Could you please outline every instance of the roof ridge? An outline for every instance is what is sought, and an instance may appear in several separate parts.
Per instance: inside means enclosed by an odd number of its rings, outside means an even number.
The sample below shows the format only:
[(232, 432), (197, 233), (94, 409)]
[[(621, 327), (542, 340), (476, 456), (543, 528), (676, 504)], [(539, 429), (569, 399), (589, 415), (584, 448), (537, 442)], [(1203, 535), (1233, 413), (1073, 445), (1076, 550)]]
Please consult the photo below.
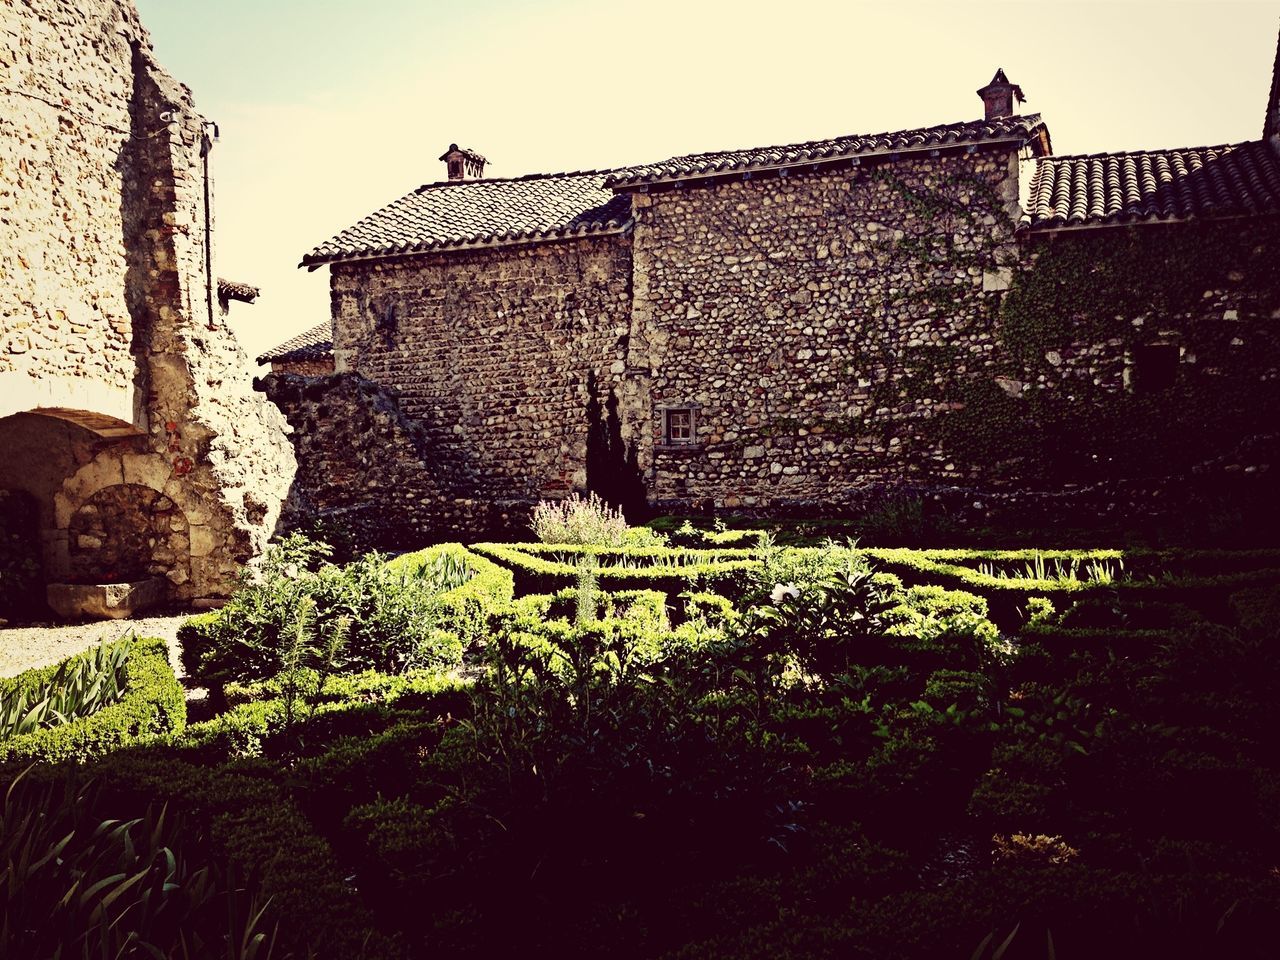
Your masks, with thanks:
[(846, 133), (829, 137), (782, 143), (761, 144), (747, 147), (707, 150), (682, 154), (659, 161), (655, 164), (635, 164), (620, 168), (624, 170), (644, 166), (653, 166), (674, 161), (705, 156), (712, 154), (749, 153), (765, 150), (804, 147), (819, 144), (827, 144), (842, 140), (871, 139), (915, 132), (970, 127), (976, 124), (995, 123), (1002, 121), (1042, 121), (1041, 113), (1037, 112), (989, 119), (982, 118), (938, 124), (900, 128), (871, 133)]
[(1235, 142), (1194, 146), (1128, 150), (1124, 151), (1100, 151), (1084, 154), (1055, 154), (1037, 158), (1038, 161), (1053, 161), (1090, 159), (1108, 157), (1118, 157), (1214, 150), (1233, 150), (1264, 142), (1256, 139)]
[(478, 186), (487, 184), (523, 182), (539, 180), (594, 176), (605, 176), (631, 168), (629, 166), (611, 168), (545, 173), (533, 173), (507, 177), (485, 177), (467, 180), (454, 180), (434, 181), (423, 184), (413, 190), (413, 195), (429, 189), (441, 187)]

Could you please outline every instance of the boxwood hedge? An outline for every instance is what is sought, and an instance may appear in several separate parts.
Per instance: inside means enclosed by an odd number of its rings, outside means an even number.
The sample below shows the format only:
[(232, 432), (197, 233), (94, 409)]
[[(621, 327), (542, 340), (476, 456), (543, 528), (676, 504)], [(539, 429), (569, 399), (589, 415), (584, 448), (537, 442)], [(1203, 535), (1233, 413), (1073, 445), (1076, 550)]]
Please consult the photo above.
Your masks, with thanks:
[[(182, 732), (186, 719), (184, 692), (170, 665), (165, 641), (157, 639), (131, 640), (133, 647), (126, 663), (126, 692), (122, 699), (88, 716), (0, 741), (0, 761), (90, 761), (125, 746), (162, 735)], [(26, 672), (0, 683), (0, 698), (15, 695), (19, 690), (36, 691), (50, 682), (61, 664)]]

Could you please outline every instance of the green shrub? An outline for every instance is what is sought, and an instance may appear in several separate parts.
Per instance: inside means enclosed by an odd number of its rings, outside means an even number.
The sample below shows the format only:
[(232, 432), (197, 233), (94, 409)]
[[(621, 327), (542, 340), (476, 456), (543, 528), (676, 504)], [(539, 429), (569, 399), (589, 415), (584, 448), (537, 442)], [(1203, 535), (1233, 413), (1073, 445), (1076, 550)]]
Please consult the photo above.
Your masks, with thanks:
[[(169, 663), (166, 643), (157, 639), (124, 640), (129, 652), (123, 666), (123, 697), (86, 715), (79, 715), (64, 722), (0, 740), (0, 762), (33, 760), (46, 761), (72, 760), (83, 762), (103, 756), (124, 746), (164, 735), (181, 732), (185, 725), (185, 694)], [(72, 674), (79, 668), (60, 665), (22, 675), (9, 682), (11, 690), (29, 690), (51, 681), (61, 673)], [(70, 660), (77, 663), (110, 655), (106, 653), (91, 651)]]
[[(390, 560), (371, 554), (342, 568), (322, 561), (324, 550), (295, 536), (270, 549), (255, 574), (216, 615), (194, 618), (180, 630), (185, 668), (195, 680), (217, 691), (232, 682), (269, 678), (296, 666), (317, 666), (323, 650), (332, 650), (331, 670), (397, 672), (418, 668), (447, 669), (459, 665), (465, 646), (475, 640), (488, 604), (510, 598), (510, 574), (453, 543)], [(299, 664), (291, 664), (290, 657), (297, 657), (300, 636), (305, 640)]]
[(125, 691), (127, 661), (132, 651), (132, 636), (116, 643), (97, 646), (83, 654), (65, 660), (56, 666), (51, 677), (44, 671), (29, 672), (20, 680), (8, 682), (0, 681), (0, 740), (88, 716), (121, 699)]
[(551, 593), (576, 582), (579, 558), (588, 555), (594, 556), (599, 564), (596, 574), (601, 590), (640, 589), (659, 590), (673, 597), (691, 588), (722, 590), (739, 594), (745, 585), (747, 573), (760, 565), (760, 560), (752, 551), (731, 549), (699, 550), (659, 547), (641, 547), (624, 549), (574, 545), (481, 543), (470, 548), (497, 561), (513, 572), (518, 594)]
[[(228, 709), (209, 720), (190, 725), (175, 745), (185, 752), (210, 758), (251, 757), (291, 752), (314, 731), (332, 725), (344, 715), (377, 714), (394, 705), (432, 715), (466, 712), (470, 681), (430, 671), (416, 670), (392, 676), (371, 671), (358, 674), (324, 676), (315, 671), (304, 670), (292, 678), (280, 676), (250, 684), (233, 684), (227, 688)], [(287, 699), (291, 691), (296, 700), (292, 707)]]
[(470, 571), (470, 577), (459, 585), (436, 595), (431, 603), (436, 629), (455, 636), (466, 648), (482, 641), (484, 624), (491, 611), (511, 601), (514, 594), (514, 580), (511, 572), (491, 560), (456, 543), (446, 543), (395, 558), (388, 563), (390, 571), (412, 570), (424, 563), (435, 562), (435, 557), (447, 556)]

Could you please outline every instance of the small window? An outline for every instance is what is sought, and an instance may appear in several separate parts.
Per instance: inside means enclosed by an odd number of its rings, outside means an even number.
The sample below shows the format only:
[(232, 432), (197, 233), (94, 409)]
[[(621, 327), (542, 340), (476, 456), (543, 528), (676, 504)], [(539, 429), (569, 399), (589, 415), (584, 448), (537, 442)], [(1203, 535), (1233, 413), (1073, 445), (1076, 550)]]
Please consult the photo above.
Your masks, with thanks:
[(1169, 389), (1176, 384), (1181, 357), (1180, 347), (1176, 344), (1150, 344), (1134, 348), (1130, 373), (1130, 387), (1135, 393), (1148, 394), (1156, 393)]
[(692, 444), (695, 440), (695, 433), (694, 412), (693, 408), (675, 408), (664, 411), (664, 441), (671, 444)]

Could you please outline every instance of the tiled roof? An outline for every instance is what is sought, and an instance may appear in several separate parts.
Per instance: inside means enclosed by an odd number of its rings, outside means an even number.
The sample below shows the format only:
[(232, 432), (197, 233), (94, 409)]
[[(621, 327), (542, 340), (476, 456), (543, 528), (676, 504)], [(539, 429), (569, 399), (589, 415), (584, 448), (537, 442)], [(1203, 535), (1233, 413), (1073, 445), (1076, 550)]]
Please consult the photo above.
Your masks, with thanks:
[(534, 175), (513, 179), (479, 179), (428, 184), (368, 216), (306, 254), (301, 265), (309, 267), (354, 258), (435, 251), (472, 245), (559, 238), (627, 227), (631, 217), (630, 200), (603, 187), (610, 170), (549, 175)]
[(303, 361), (308, 360), (322, 360), (332, 357), (333, 349), (331, 325), (329, 321), (325, 321), (299, 334), (257, 357), (256, 362), (260, 364)]
[(1044, 229), (1150, 220), (1172, 220), (1280, 213), (1280, 156), (1265, 142), (1255, 141), (1233, 145), (1141, 152), (1038, 158), (1030, 198), (1020, 228)]
[(217, 284), (217, 293), (219, 298), (225, 301), (234, 300), (242, 302), (251, 303), (261, 294), (259, 288), (243, 283), (233, 281), (218, 277)]
[(868, 135), (855, 135), (789, 145), (685, 155), (654, 164), (631, 167), (616, 172), (605, 181), (608, 187), (625, 187), (639, 184), (763, 168), (827, 162), (848, 157), (957, 146), (1014, 139), (1030, 140), (1047, 131), (1039, 114), (958, 123)]

